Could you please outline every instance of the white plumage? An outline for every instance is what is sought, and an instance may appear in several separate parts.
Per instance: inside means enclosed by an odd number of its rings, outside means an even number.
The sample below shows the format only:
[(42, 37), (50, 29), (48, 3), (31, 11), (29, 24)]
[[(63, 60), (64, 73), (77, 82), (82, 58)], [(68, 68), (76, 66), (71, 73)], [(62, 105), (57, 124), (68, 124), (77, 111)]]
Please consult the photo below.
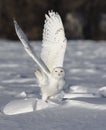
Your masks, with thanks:
[(51, 71), (54, 69), (52, 68), (59, 67), (63, 67), (64, 55), (66, 47), (66, 39), (65, 37), (63, 25), (60, 17), (58, 13), (50, 12), (49, 11), (49, 15), (45, 15), (46, 17), (43, 33), (43, 43), (42, 47), (41, 56), (42, 59), (49, 69)]
[(35, 73), (35, 75), (41, 88), (42, 99), (46, 101), (49, 98), (59, 93), (63, 88), (65, 83), (64, 79), (65, 73), (63, 68), (63, 64), (66, 47), (67, 41), (64, 32), (64, 30), (61, 18), (60, 18), (59, 14), (52, 11), (45, 15), (46, 18), (44, 26), (43, 35), (43, 41), (41, 53), (41, 58), (38, 58), (31, 47), (28, 40), (26, 36), (15, 20), (14, 19), (15, 28), (16, 32), (24, 47), (27, 52), (38, 65), (39, 67), (39, 71), (38, 69)]

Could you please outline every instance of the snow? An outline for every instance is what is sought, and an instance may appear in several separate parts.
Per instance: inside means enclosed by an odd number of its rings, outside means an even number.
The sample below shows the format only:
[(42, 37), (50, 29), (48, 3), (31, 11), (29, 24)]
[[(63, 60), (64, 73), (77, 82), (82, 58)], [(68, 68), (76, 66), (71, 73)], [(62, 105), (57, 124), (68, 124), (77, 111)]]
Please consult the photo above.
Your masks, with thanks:
[(102, 87), (98, 90), (98, 92), (101, 96), (106, 97), (106, 86)]
[(3, 112), (7, 115), (13, 115), (23, 113), (30, 112), (34, 111), (34, 106), (36, 103), (36, 99), (31, 99), (33, 98), (29, 99), (26, 99), (22, 100), (24, 99), (16, 100), (10, 102), (4, 107)]
[[(106, 68), (106, 41), (100, 41), (99, 42), (93, 41), (68, 41), (68, 45), (65, 57), (65, 64), (64, 64), (66, 72), (66, 76), (65, 78), (67, 83), (65, 87), (69, 88), (66, 92), (64, 96), (64, 100), (60, 102), (53, 102), (52, 99), (47, 103), (41, 100), (40, 91), (36, 80), (34, 76), (34, 72), (37, 66), (29, 56), (25, 52), (22, 45), (18, 42), (2, 40), (0, 40), (0, 111), (1, 109), (0, 118), (0, 130), (12, 130), (10, 129), (17, 130), (63, 130), (67, 129), (68, 130), (105, 130), (106, 128)], [(36, 53), (39, 54), (41, 47), (41, 42), (35, 42), (35, 41), (30, 44), (34, 47)]]

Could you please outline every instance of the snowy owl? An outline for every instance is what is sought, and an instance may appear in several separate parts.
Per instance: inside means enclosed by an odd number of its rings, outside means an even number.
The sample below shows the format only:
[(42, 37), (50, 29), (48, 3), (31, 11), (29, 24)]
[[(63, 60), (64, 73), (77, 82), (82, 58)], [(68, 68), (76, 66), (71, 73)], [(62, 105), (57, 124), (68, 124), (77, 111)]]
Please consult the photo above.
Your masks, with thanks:
[(24, 33), (16, 21), (14, 19), (15, 28), (16, 32), (26, 51), (29, 55), (35, 61), (39, 68), (40, 69), (36, 70), (35, 75), (38, 81), (39, 85), (41, 89), (42, 98), (45, 102), (46, 101), (51, 97), (54, 96), (62, 91), (65, 84), (64, 75), (65, 77), (65, 72), (63, 66), (64, 57), (66, 48), (67, 42), (64, 31), (64, 27), (63, 26), (62, 21), (59, 14), (52, 11), (49, 11), (48, 14), (45, 15), (45, 22), (43, 32), (43, 38), (42, 42), (43, 42), (41, 51), (41, 55), (40, 59), (34, 52), (33, 49), (29, 43), (27, 36)]

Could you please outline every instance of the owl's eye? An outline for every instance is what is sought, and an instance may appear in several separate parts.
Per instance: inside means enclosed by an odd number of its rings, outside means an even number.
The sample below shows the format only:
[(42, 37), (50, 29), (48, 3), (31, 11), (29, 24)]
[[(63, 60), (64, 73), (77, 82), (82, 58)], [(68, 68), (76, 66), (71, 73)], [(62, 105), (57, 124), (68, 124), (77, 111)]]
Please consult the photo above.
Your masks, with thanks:
[(59, 71), (62, 72), (63, 72), (63, 70)]
[(57, 72), (56, 70), (55, 72)]

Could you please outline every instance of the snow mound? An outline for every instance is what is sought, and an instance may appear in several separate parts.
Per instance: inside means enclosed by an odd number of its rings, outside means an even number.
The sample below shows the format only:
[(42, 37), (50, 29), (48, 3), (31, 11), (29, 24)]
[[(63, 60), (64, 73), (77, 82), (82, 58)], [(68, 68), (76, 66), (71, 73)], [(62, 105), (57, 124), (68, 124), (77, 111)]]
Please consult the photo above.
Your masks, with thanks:
[(73, 93), (87, 93), (88, 90), (86, 90), (88, 89), (83, 86), (71, 86), (70, 88), (70, 92)]
[(9, 115), (21, 114), (22, 113), (30, 112), (34, 111), (35, 103), (36, 105), (36, 100), (32, 98), (33, 99), (22, 99), (10, 101), (4, 108), (3, 111), (4, 114)]
[(46, 102), (40, 99), (38, 99), (36, 105), (35, 111), (44, 109), (49, 108), (57, 107), (59, 104), (56, 103), (51, 101)]
[(99, 96), (106, 97), (106, 86), (102, 87), (98, 90), (98, 93), (101, 95)]
[(40, 99), (32, 98), (28, 98), (24, 99), (21, 99), (17, 100), (19, 99), (11, 101), (6, 105), (5, 106), (3, 110), (3, 113), (6, 115), (13, 115), (25, 113), (36, 111), (41, 110), (48, 108), (52, 108), (58, 106), (58, 104), (51, 101), (47, 102), (44, 101)]
[(15, 96), (16, 97), (18, 98), (23, 97), (23, 98), (27, 97), (27, 95), (25, 91), (24, 91), (20, 93)]
[(106, 110), (106, 105), (105, 104), (101, 104), (89, 103), (88, 102), (75, 100), (70, 100), (72, 101), (67, 101), (67, 106), (71, 107), (69, 106), (73, 107), (71, 106), (76, 106), (80, 108), (92, 109), (101, 110)]
[[(95, 98), (96, 96), (97, 95), (93, 95), (92, 93), (68, 93), (64, 95), (64, 98), (67, 99), (80, 98), (78, 97), (89, 98)], [(97, 96), (97, 97), (98, 97), (99, 96)]]

